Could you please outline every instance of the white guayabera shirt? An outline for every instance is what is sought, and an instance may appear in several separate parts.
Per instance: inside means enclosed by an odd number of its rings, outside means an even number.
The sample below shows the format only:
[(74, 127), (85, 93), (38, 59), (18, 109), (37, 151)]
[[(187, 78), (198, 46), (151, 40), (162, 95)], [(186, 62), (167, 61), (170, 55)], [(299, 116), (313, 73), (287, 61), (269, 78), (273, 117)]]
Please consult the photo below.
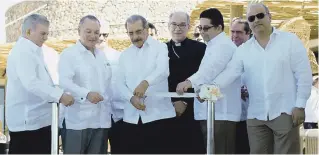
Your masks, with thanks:
[(141, 81), (145, 80), (149, 83), (149, 87), (145, 93), (160, 92), (168, 92), (168, 85), (169, 65), (168, 50), (166, 45), (156, 40), (149, 36), (145, 42), (142, 48), (137, 48), (136, 46), (132, 45), (122, 53), (119, 62), (119, 72), (116, 83), (118, 84), (118, 88), (121, 95), (125, 102), (124, 109), (124, 121), (133, 124), (137, 124), (140, 117), (143, 123), (151, 122), (157, 120), (168, 118), (171, 118), (176, 116), (174, 108), (169, 97), (160, 97), (150, 96), (145, 98), (144, 103), (146, 107), (146, 111), (137, 110), (130, 102), (131, 97), (133, 97), (133, 92), (138, 85), (139, 85)]
[(29, 40), (21, 36), (9, 54), (7, 62), (7, 79), (8, 77), (6, 95), (6, 121), (10, 131), (17, 131), (36, 130), (51, 125), (52, 111), (50, 102), (59, 102), (60, 98), (63, 94), (63, 90), (54, 86), (54, 83), (49, 74), (47, 65), (44, 61), (42, 48), (38, 46)]
[[(108, 60), (107, 60), (103, 51), (95, 50), (95, 56), (82, 45), (78, 40), (76, 44), (66, 49), (62, 52), (60, 56), (59, 67), (59, 83), (61, 88), (63, 88), (73, 96), (74, 96), (75, 100), (74, 104), (65, 108), (65, 121), (67, 129), (71, 129), (78, 130), (90, 128), (111, 128), (111, 104), (110, 104), (112, 96), (111, 85), (111, 78), (112, 74), (111, 67)], [(96, 104), (91, 103), (86, 98), (89, 92), (97, 92), (103, 96), (104, 100)]]
[[(198, 71), (190, 77), (188, 78), (192, 83), (195, 88), (202, 84), (208, 84), (219, 74), (224, 70), (228, 63), (231, 59), (237, 47), (229, 38), (224, 32), (222, 32), (214, 38), (210, 40), (207, 44), (205, 54), (201, 63)], [(226, 87), (221, 89), (223, 96), (224, 97), (217, 101), (215, 105), (215, 120), (240, 121), (241, 113), (241, 103), (240, 92), (241, 84), (240, 78), (237, 78), (232, 84)], [(194, 114), (195, 120), (207, 120), (207, 106), (206, 102), (200, 103), (195, 97), (194, 102)]]

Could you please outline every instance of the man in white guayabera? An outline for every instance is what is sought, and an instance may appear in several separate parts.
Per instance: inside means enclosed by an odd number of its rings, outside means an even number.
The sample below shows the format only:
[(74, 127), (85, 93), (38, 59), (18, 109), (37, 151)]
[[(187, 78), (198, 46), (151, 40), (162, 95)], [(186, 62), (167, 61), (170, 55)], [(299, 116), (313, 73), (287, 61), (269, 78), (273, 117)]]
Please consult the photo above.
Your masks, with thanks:
[(125, 101), (124, 106), (124, 111), (123, 124), (125, 140), (123, 140), (124, 154), (128, 153), (137, 154), (147, 153), (148, 154), (159, 154), (166, 153), (167, 147), (175, 147), (167, 144), (169, 137), (166, 133), (170, 130), (168, 123), (171, 123), (172, 118), (176, 116), (174, 108), (169, 97), (144, 96), (148, 93), (168, 92), (168, 88), (169, 62), (167, 46), (149, 36), (148, 23), (145, 18), (139, 15), (133, 15), (127, 19), (125, 26), (132, 45), (122, 53), (119, 62), (119, 72), (116, 83), (117, 83), (120, 90), (118, 95), (121, 95)]
[[(200, 14), (200, 24), (198, 28), (202, 37), (207, 44), (206, 50), (198, 71), (186, 79), (185, 81), (178, 84), (176, 90), (179, 94), (192, 87), (197, 87), (201, 84), (204, 84), (213, 79), (226, 67), (237, 47), (228, 36), (227, 37), (224, 31), (224, 23), (223, 16), (219, 10), (215, 8), (211, 8), (204, 11)], [(240, 95), (240, 78), (238, 78), (230, 85), (222, 90), (221, 90), (224, 94), (224, 98), (216, 102), (215, 107), (215, 122), (214, 122), (215, 150), (216, 154), (235, 154), (235, 145), (236, 123), (240, 121), (241, 110)], [(197, 104), (195, 113), (201, 113), (201, 115), (197, 114), (197, 120), (199, 120), (206, 140), (207, 132), (207, 121), (206, 123), (207, 115), (207, 103), (200, 103), (195, 100), (195, 104)]]
[(99, 41), (100, 29), (100, 22), (95, 16), (87, 15), (80, 20), (78, 29), (80, 37), (76, 44), (64, 50), (60, 56), (59, 69), (59, 81), (60, 86), (75, 96), (75, 101), (74, 105), (66, 108), (64, 113), (66, 129), (64, 145), (64, 153), (69, 154), (107, 154), (107, 148), (108, 130), (111, 126), (111, 77), (112, 73), (110, 64), (107, 59), (103, 51), (96, 49), (96, 45)]
[(10, 139), (9, 154), (51, 154), (51, 122), (52, 114), (51, 103), (61, 103), (67, 106), (72, 105), (74, 101), (73, 97), (69, 95), (59, 88), (54, 86), (54, 82), (50, 76), (50, 74), (44, 59), (42, 48), (43, 43), (47, 40), (49, 29), (49, 22), (45, 16), (34, 14), (26, 17), (22, 25), (22, 35), (15, 44), (8, 57), (7, 64), (7, 75), (6, 110), (6, 119), (8, 127), (10, 131)]

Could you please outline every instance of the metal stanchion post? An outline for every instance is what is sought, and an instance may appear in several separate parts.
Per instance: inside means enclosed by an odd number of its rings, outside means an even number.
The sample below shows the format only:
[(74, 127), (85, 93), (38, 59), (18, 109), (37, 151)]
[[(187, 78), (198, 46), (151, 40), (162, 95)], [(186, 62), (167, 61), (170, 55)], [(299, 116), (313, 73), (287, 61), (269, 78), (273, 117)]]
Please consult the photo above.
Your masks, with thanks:
[(59, 103), (52, 103), (52, 117), (51, 134), (51, 153), (52, 155), (56, 155), (59, 154), (58, 141), (58, 135), (59, 123), (58, 125), (59, 117)]
[(0, 97), (1, 98), (1, 102), (0, 100), (3, 110), (1, 114), (3, 115), (1, 117), (3, 118), (1, 124), (2, 122), (2, 135), (0, 137), (0, 154), (6, 154), (8, 153), (9, 139), (9, 134), (6, 130), (5, 112), (5, 86), (0, 86), (1, 91), (4, 91), (0, 93), (2, 94), (0, 95), (4, 95)]
[(213, 154), (214, 154), (214, 129), (215, 113), (214, 106), (215, 106), (213, 102), (214, 101), (208, 100), (207, 103), (208, 104), (207, 107), (207, 118), (208, 116), (207, 121), (207, 153), (208, 155)]

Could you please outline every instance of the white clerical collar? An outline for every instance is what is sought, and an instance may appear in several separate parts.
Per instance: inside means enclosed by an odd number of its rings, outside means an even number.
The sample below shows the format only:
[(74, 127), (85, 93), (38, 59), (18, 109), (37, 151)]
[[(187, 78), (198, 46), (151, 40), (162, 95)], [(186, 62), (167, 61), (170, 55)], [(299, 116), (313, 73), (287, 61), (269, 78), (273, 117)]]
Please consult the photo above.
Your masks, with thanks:
[(175, 46), (181, 46), (181, 43), (175, 43)]

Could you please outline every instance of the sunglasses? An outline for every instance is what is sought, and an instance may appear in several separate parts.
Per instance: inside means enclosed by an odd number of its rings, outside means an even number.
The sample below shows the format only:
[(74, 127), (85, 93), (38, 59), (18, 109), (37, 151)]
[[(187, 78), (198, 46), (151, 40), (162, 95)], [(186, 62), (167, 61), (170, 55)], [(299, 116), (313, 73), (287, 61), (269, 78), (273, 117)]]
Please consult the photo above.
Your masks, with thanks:
[(100, 37), (103, 36), (104, 38), (108, 37), (109, 34), (107, 33), (102, 33), (98, 36)]
[(265, 15), (264, 13), (259, 13), (255, 15), (253, 15), (248, 17), (248, 21), (250, 22), (254, 22), (255, 21), (255, 17), (259, 18), (257, 19), (262, 19), (266, 16)]

